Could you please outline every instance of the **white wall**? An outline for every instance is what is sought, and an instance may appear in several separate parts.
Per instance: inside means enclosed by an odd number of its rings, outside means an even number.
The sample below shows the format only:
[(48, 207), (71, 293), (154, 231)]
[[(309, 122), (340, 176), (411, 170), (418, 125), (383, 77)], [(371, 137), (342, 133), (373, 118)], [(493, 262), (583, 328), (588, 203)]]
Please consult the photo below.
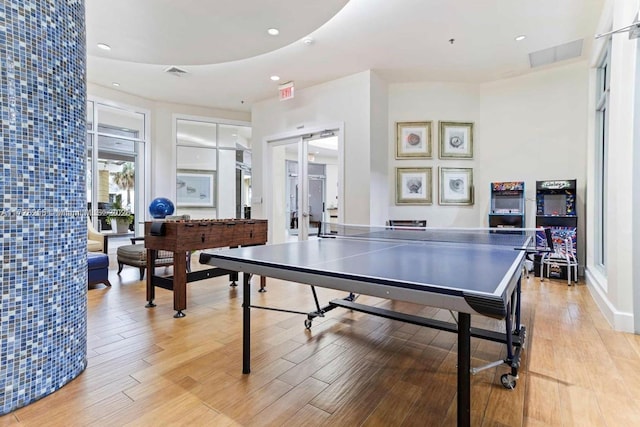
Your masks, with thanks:
[[(607, 236), (606, 261), (606, 271), (602, 271), (595, 263), (595, 244), (588, 247), (586, 276), (592, 295), (611, 324), (618, 330), (634, 331), (633, 304), (634, 285), (639, 287), (634, 256), (638, 251), (638, 241), (631, 238), (639, 232), (634, 228), (640, 225), (634, 220), (638, 215), (640, 201), (634, 195), (639, 184), (635, 171), (640, 167), (637, 157), (638, 144), (634, 145), (633, 132), (634, 114), (634, 99), (636, 88), (636, 76), (640, 71), (637, 67), (638, 40), (629, 40), (627, 32), (612, 36), (610, 68), (611, 83), (609, 107), (608, 152), (608, 188), (606, 232)], [(611, 0), (606, 2), (597, 32), (604, 32), (627, 26), (632, 22), (640, 6), (640, 0)], [(590, 183), (594, 183), (595, 136), (592, 130), (589, 135), (589, 159), (588, 164)], [(594, 48), (592, 66), (596, 67), (604, 42)], [(595, 70), (593, 70), (590, 87), (590, 100), (595, 97)], [(592, 237), (596, 234), (594, 221), (589, 220), (587, 231)], [(589, 111), (591, 124), (595, 127), (595, 105)], [(595, 185), (590, 185), (587, 198), (595, 199)], [(592, 219), (595, 215), (595, 207), (590, 202), (588, 214)], [(640, 312), (636, 306), (636, 314)]]
[(476, 198), (485, 225), (490, 206), (489, 191), (490, 182), (516, 180), (525, 181), (526, 213), (526, 226), (535, 228), (536, 196), (535, 184), (536, 180), (577, 179), (578, 259), (582, 267), (585, 262), (585, 227), (587, 215), (585, 207), (585, 195), (587, 172), (586, 163), (589, 71), (587, 62), (582, 61), (565, 66), (546, 70), (520, 77), (482, 85), (481, 92), (480, 126), (478, 132), (479, 140), (487, 145), (485, 150), (478, 146), (478, 163), (489, 167), (479, 167), (476, 176), (477, 191)]
[[(586, 183), (585, 155), (586, 139), (588, 65), (583, 61), (518, 77), (485, 84), (423, 83), (391, 84), (385, 91), (385, 84), (373, 73), (361, 73), (311, 88), (298, 91), (294, 103), (280, 102), (276, 98), (255, 104), (253, 111), (253, 129), (255, 141), (304, 125), (308, 127), (326, 122), (341, 121), (345, 122), (345, 207), (343, 221), (349, 223), (383, 223), (387, 218), (427, 219), (430, 226), (455, 226), (476, 227), (488, 225), (489, 183), (493, 181), (522, 180), (527, 181), (527, 225), (535, 226), (535, 181), (549, 179), (578, 179), (578, 214), (584, 218), (584, 190)], [(433, 206), (395, 206), (395, 167), (431, 166), (433, 170)], [(431, 121), (433, 128), (433, 160), (395, 160), (395, 121)], [(470, 167), (474, 169), (475, 205), (467, 207), (438, 206), (438, 166), (451, 167)], [(438, 124), (440, 120), (474, 122), (474, 160), (438, 160)], [(581, 220), (579, 236), (580, 256), (584, 259), (583, 225)], [(385, 120), (379, 107), (386, 104), (388, 108), (386, 127), (379, 124)], [(254, 196), (262, 196), (263, 188), (254, 188)], [(254, 146), (254, 156), (260, 159), (262, 154)], [(255, 161), (254, 173), (260, 163)]]
[(298, 129), (310, 128), (338, 122), (344, 122), (344, 137), (343, 158), (345, 166), (344, 177), (344, 199), (340, 206), (344, 222), (355, 223), (369, 223), (370, 213), (370, 140), (371, 136), (370, 119), (370, 90), (371, 72), (367, 71), (316, 86), (296, 91), (295, 98), (282, 102), (275, 98), (255, 103), (252, 109), (253, 143), (253, 174), (254, 178), (252, 212), (256, 218), (266, 218), (265, 205), (255, 202), (265, 196), (263, 185), (268, 173), (273, 175), (273, 171), (264, 171), (262, 160), (265, 155), (262, 145), (258, 142), (270, 136), (281, 134)]
[[(634, 122), (634, 147), (640, 146), (640, 43), (636, 42), (636, 55), (635, 78), (634, 89), (635, 87), (635, 103), (634, 107), (636, 112)], [(640, 176), (640, 151), (636, 148), (633, 154), (633, 165), (638, 165), (633, 168), (634, 172), (632, 197), (633, 211), (637, 212), (640, 208)], [(640, 333), (640, 285), (632, 285), (633, 291), (633, 301), (634, 331), (636, 334)], [(632, 222), (633, 229), (632, 242), (640, 242), (640, 215), (634, 214)], [(640, 251), (634, 247), (631, 264), (635, 266), (640, 265)], [(632, 271), (633, 276), (632, 283), (640, 284), (640, 272), (637, 268)]]
[(154, 137), (152, 140), (152, 170), (157, 171), (164, 171), (164, 173), (155, 173), (152, 185), (152, 197), (161, 196), (166, 193), (166, 189), (175, 188), (172, 174), (167, 172), (174, 170), (176, 165), (175, 152), (175, 142), (173, 139), (173, 116), (177, 114), (203, 117), (215, 119), (240, 120), (250, 122), (250, 113), (238, 112), (181, 105), (179, 104), (156, 103), (155, 108), (151, 113), (155, 116)]
[[(430, 83), (392, 84), (389, 90), (389, 151), (390, 157), (388, 186), (395, 189), (395, 167), (433, 167), (433, 204), (429, 206), (395, 206), (395, 192), (389, 193), (390, 217), (398, 219), (426, 219), (429, 226), (450, 227), (487, 227), (490, 199), (490, 183), (496, 181), (525, 181), (527, 202), (526, 219), (528, 227), (535, 227), (535, 181), (551, 179), (578, 179), (578, 201), (579, 229), (584, 229), (584, 190), (586, 183), (586, 137), (588, 70), (587, 62), (582, 61), (513, 78), (484, 84)], [(395, 121), (432, 121), (433, 160), (397, 160), (394, 155)], [(439, 177), (438, 167), (472, 167), (475, 192), (475, 204), (468, 207), (438, 206)], [(473, 160), (439, 160), (439, 121), (474, 122)], [(581, 238), (584, 234), (580, 231), (579, 252), (583, 254), (584, 242)]]
[[(526, 208), (527, 227), (535, 227), (535, 180), (577, 179), (577, 211), (580, 230), (584, 229), (585, 211), (584, 207), (586, 180), (587, 102), (589, 74), (587, 62), (582, 61), (565, 66), (546, 70), (511, 79), (481, 85), (480, 126), (478, 130), (479, 141), (487, 147), (478, 147), (478, 161), (480, 165), (490, 165), (490, 168), (479, 168), (476, 183), (482, 186), (477, 198), (485, 222), (489, 211), (489, 186), (492, 181), (525, 180)], [(578, 238), (584, 247), (583, 233), (579, 233)]]
[(220, 119), (251, 122), (251, 113), (217, 109), (213, 109), (186, 105), (158, 102), (119, 91), (88, 83), (88, 94), (106, 100), (131, 106), (135, 106), (150, 110), (150, 124), (151, 158), (149, 163), (151, 168), (151, 176), (149, 202), (156, 197), (172, 197), (166, 193), (168, 188), (175, 189), (175, 184), (173, 180), (174, 174), (167, 171), (174, 171), (176, 163), (175, 154), (175, 144), (173, 132), (173, 115), (176, 114), (197, 116)]
[[(477, 204), (470, 207), (438, 206), (438, 166), (453, 167), (472, 167), (477, 174), (478, 160), (438, 160), (438, 121), (455, 121), (474, 122), (474, 158), (477, 158), (477, 151), (483, 143), (477, 136), (478, 129), (482, 126), (478, 123), (480, 103), (479, 90), (477, 85), (447, 83), (423, 83), (390, 84), (389, 88), (389, 112), (388, 142), (387, 152), (390, 160), (386, 187), (392, 189), (388, 194), (387, 202), (389, 206), (389, 219), (426, 219), (428, 226), (445, 227), (453, 226), (476, 227), (481, 225), (481, 215)], [(432, 196), (433, 204), (429, 206), (395, 206), (396, 167), (432, 167)], [(431, 160), (395, 160), (396, 122), (421, 122), (432, 121), (432, 152), (433, 156)]]
[(369, 224), (384, 224), (389, 217), (389, 212), (387, 201), (392, 188), (386, 185), (388, 178), (389, 145), (388, 132), (388, 84), (375, 74), (371, 72), (370, 93), (370, 123), (371, 128), (370, 145), (371, 160), (370, 181), (370, 209)]

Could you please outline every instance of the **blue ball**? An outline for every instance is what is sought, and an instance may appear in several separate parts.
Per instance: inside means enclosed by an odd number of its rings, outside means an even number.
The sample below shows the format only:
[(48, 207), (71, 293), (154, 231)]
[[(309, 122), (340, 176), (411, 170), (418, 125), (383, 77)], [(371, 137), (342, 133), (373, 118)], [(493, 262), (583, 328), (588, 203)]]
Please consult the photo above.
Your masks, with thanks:
[(160, 197), (155, 199), (150, 203), (149, 207), (149, 211), (152, 217), (157, 219), (164, 218), (168, 215), (172, 215), (175, 208), (173, 202), (166, 198)]

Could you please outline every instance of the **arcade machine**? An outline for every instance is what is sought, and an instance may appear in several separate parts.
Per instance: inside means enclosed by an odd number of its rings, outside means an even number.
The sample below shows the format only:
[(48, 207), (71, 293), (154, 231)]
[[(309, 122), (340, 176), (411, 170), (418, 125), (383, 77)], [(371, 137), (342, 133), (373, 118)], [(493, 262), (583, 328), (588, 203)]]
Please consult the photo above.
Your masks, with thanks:
[(489, 227), (508, 228), (525, 228), (525, 202), (524, 191), (525, 183), (520, 180), (515, 182), (494, 182), (490, 184), (491, 196), (491, 203), (489, 217)]
[[(554, 180), (550, 181), (536, 181), (536, 227), (551, 228), (555, 246), (560, 247), (567, 237), (571, 237), (573, 244), (573, 255), (577, 257), (577, 225), (576, 202), (576, 180)], [(564, 266), (550, 272), (550, 277), (567, 280), (567, 270)], [(537, 247), (546, 246), (546, 239), (544, 233), (539, 231), (537, 235)], [(540, 273), (540, 255), (536, 255), (534, 259), (534, 272), (537, 277)], [(577, 281), (577, 277), (572, 279)]]

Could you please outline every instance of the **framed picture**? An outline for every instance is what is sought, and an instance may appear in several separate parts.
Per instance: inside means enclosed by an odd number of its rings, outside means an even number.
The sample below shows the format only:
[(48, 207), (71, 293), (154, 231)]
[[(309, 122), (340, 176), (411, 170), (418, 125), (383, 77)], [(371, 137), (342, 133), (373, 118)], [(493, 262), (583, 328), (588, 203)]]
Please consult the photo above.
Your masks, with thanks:
[(439, 122), (439, 131), (440, 149), (439, 158), (444, 159), (452, 158), (459, 159), (473, 159), (473, 123), (443, 122)]
[(210, 171), (178, 170), (176, 177), (176, 200), (178, 206), (189, 207), (215, 207), (215, 196), (214, 189), (215, 171)]
[(400, 122), (396, 123), (396, 159), (409, 158), (432, 158), (431, 121), (426, 122)]
[(432, 203), (432, 169), (430, 168), (396, 168), (396, 204), (428, 205)]
[(445, 168), (441, 167), (439, 170), (439, 181), (440, 185), (439, 198), (439, 205), (471, 205), (474, 203), (473, 196), (473, 170), (470, 168)]

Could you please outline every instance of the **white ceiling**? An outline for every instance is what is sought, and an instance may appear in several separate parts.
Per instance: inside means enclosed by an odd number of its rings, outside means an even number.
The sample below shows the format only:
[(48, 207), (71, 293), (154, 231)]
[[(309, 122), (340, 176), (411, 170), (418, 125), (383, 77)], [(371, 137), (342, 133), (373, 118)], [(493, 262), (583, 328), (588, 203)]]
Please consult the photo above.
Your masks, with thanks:
[[(277, 96), (278, 83), (293, 81), (298, 89), (370, 69), (389, 82), (433, 81), (484, 82), (532, 72), (528, 54), (584, 38), (582, 59), (588, 57), (604, 0), (243, 0), (86, 0), (88, 81), (108, 88), (118, 81), (118, 90), (154, 100), (250, 112), (253, 102)], [(169, 66), (178, 66), (189, 73), (178, 77), (163, 72)], [(280, 28), (280, 36), (268, 36), (266, 30), (273, 27)], [(110, 44), (112, 51), (102, 51), (95, 46), (99, 42)], [(310, 46), (301, 41), (307, 35), (315, 41)], [(535, 69), (546, 68), (577, 60), (573, 59)], [(270, 75), (280, 75), (280, 82), (270, 81)], [(513, 40), (520, 33), (528, 37), (522, 41)]]

